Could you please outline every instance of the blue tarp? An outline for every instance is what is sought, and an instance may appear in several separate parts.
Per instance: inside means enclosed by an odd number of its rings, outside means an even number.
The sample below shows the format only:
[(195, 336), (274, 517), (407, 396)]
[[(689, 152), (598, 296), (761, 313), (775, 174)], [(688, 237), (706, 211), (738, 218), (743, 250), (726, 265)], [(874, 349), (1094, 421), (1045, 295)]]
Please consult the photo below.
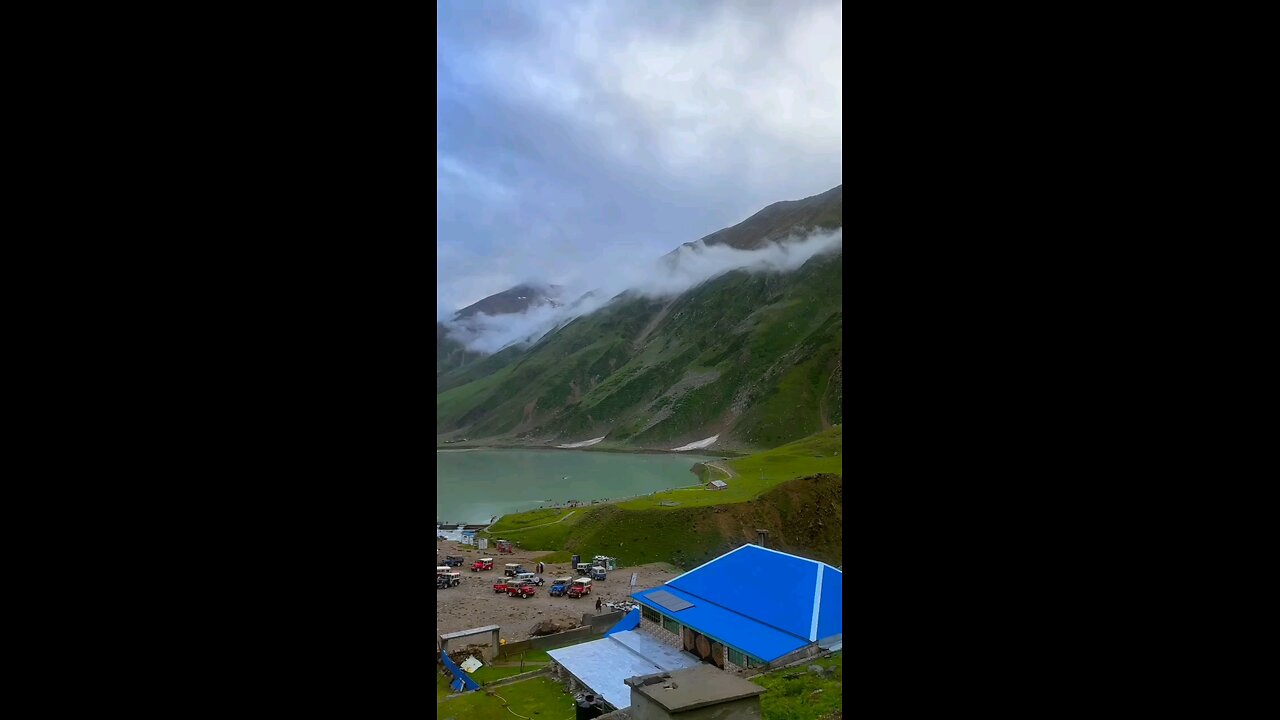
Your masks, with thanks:
[(469, 690), (478, 690), (480, 686), (449, 658), (447, 654), (442, 651), (441, 654), (442, 661), (448, 671), (452, 672), (455, 679), (450, 685), (451, 689), (456, 691)]
[(639, 626), (640, 620), (640, 611), (637, 607), (625, 615), (618, 623), (605, 633), (605, 637), (621, 632), (633, 630)]

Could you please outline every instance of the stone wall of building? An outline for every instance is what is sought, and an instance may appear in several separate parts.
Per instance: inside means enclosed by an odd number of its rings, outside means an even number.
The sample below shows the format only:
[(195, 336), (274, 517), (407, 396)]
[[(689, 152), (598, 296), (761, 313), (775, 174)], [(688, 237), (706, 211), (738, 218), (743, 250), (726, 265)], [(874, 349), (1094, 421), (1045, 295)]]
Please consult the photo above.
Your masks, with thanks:
[(683, 649), (683, 645), (679, 634), (670, 632), (662, 627), (659, 623), (646, 619), (642, 618), (640, 626), (638, 628), (664, 644), (677, 649)]
[[(679, 650), (684, 650), (682, 636), (671, 632), (663, 628), (660, 623), (642, 618), (639, 629), (664, 644)], [(724, 670), (731, 672), (740, 672), (744, 669), (728, 661), (728, 647), (721, 647), (721, 658), (724, 663)]]

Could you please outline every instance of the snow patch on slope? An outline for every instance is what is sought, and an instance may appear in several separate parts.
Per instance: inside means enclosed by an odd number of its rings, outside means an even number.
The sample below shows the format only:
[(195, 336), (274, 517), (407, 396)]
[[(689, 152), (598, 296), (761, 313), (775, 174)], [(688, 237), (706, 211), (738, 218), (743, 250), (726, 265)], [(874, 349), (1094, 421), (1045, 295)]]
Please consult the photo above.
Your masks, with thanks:
[(718, 440), (718, 434), (709, 438), (691, 443), (677, 448), (673, 448), (672, 451), (680, 452), (697, 449), (707, 448), (713, 444)]
[(569, 449), (590, 446), (598, 443), (605, 439), (605, 436), (575, 443), (557, 445), (558, 448)]

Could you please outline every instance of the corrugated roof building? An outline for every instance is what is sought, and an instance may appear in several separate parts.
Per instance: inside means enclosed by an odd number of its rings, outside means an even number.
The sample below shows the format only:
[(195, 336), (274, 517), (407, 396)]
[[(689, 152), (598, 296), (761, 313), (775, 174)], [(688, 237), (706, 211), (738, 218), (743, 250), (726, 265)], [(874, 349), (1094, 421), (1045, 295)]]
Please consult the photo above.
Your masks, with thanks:
[(654, 588), (631, 595), (642, 605), (643, 628), (668, 636), (667, 641), (723, 667), (747, 668), (817, 652), (820, 640), (829, 646), (833, 639), (842, 635), (842, 572), (824, 563), (751, 544), (747, 544)]

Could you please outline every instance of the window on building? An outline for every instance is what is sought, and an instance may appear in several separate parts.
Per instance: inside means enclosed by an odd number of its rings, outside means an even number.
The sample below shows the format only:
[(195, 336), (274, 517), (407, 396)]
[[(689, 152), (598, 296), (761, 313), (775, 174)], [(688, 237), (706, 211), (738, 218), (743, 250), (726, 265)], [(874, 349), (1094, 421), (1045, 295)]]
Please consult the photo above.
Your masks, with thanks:
[(641, 606), (642, 612), (642, 618), (649, 620), (656, 623), (661, 623), (661, 617), (658, 612), (648, 607), (649, 606)]
[(662, 624), (663, 628), (675, 634), (679, 634), (681, 627), (680, 623), (673, 619), (662, 615)]
[(743, 668), (750, 668), (762, 666), (764, 663), (746, 654), (731, 647), (728, 647), (728, 661), (737, 666)]

